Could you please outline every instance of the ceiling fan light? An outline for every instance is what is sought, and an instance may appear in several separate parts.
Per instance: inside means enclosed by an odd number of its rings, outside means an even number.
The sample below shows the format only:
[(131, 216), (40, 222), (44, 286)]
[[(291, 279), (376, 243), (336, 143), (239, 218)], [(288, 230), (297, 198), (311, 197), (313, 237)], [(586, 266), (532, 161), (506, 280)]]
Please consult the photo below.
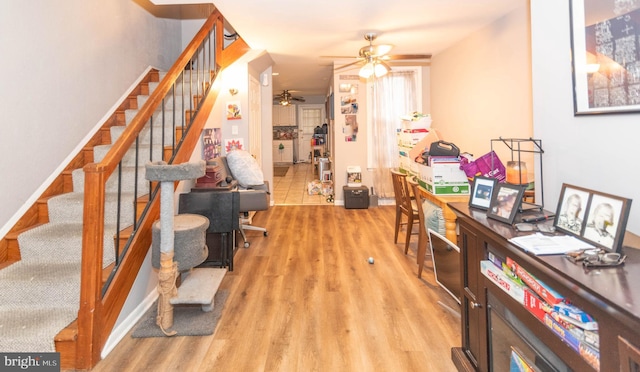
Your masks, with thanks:
[(374, 74), (375, 70), (374, 64), (370, 62), (369, 62), (362, 67), (359, 72), (359, 76), (363, 78), (367, 79)]
[(388, 72), (388, 70), (386, 66), (380, 63), (374, 65), (374, 72), (376, 77), (380, 77), (386, 75)]

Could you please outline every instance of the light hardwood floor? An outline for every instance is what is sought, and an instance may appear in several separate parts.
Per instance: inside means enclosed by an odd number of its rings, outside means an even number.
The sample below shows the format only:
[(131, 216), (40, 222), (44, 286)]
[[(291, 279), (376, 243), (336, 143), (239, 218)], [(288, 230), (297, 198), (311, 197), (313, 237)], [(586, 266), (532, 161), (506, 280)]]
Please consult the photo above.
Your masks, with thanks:
[[(264, 237), (260, 232), (250, 232), (251, 248), (239, 248), (235, 258), (235, 268), (225, 276), (221, 288), (231, 291), (215, 333), (211, 336), (135, 339), (127, 335), (106, 358), (95, 367), (94, 371), (401, 371), (454, 371), (449, 348), (460, 345), (460, 317), (437, 302), (458, 310), (458, 305), (435, 284), (430, 262), (426, 262), (422, 280), (418, 279), (415, 255), (417, 236), (413, 236), (410, 254), (403, 255), (403, 243), (393, 244), (395, 210), (393, 206), (384, 206), (362, 210), (348, 210), (330, 205), (317, 206), (276, 206), (255, 215), (254, 222), (269, 229), (269, 237)], [(376, 259), (374, 265), (367, 262), (369, 257)]]

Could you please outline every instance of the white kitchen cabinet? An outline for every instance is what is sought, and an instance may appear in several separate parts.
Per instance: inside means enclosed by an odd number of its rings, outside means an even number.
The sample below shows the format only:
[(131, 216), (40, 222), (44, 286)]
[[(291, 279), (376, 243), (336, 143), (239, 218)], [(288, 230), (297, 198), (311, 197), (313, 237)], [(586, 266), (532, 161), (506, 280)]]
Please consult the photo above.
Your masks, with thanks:
[(273, 140), (273, 163), (293, 163), (293, 140)]
[(285, 106), (279, 105), (274, 105), (272, 110), (273, 114), (273, 126), (296, 126), (296, 105), (289, 105)]

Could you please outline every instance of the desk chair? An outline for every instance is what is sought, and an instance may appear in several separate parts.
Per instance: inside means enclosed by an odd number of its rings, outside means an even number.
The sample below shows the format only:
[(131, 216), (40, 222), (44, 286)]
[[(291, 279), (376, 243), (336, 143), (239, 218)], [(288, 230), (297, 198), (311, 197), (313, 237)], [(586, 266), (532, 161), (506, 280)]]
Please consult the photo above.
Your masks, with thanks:
[(262, 231), (264, 236), (268, 236), (268, 232), (266, 228), (252, 225), (252, 218), (256, 211), (268, 210), (270, 203), (270, 198), (269, 183), (263, 179), (262, 173), (254, 158), (248, 152), (241, 150), (236, 150), (231, 152), (225, 157), (219, 157), (208, 161), (207, 165), (220, 165), (222, 182), (219, 187), (230, 188), (239, 192), (239, 198), (240, 202), (239, 211), (239, 215), (240, 223), (239, 230), (243, 238), (245, 248), (249, 247), (250, 243), (247, 239), (245, 231), (247, 230)]
[[(406, 178), (407, 178), (407, 175), (394, 170), (391, 170), (395, 198), (396, 210), (396, 215), (394, 243), (397, 243), (399, 231), (401, 225), (406, 225), (405, 249), (404, 252), (407, 255), (411, 236), (413, 223), (419, 222), (419, 216), (417, 206), (411, 195)], [(407, 223), (402, 222), (402, 216), (407, 216)]]
[(427, 236), (425, 220), (425, 213), (423, 209), (423, 204), (425, 199), (421, 196), (420, 185), (416, 181), (410, 179), (408, 182), (410, 186), (414, 196), (415, 200), (415, 205), (417, 209), (418, 221), (419, 228), (418, 233), (418, 245), (416, 254), (418, 266), (418, 277), (421, 277), (427, 245)]

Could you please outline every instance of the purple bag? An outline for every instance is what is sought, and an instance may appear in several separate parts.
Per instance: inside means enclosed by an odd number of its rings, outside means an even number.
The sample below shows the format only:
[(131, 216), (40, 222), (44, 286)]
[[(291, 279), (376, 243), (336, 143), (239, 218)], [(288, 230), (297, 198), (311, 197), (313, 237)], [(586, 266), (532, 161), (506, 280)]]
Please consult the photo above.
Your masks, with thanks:
[(484, 155), (473, 161), (469, 161), (466, 157), (461, 157), (460, 167), (465, 173), (468, 179), (472, 181), (477, 176), (483, 176), (497, 179), (498, 182), (504, 182), (506, 178), (506, 169), (498, 157), (494, 150)]

